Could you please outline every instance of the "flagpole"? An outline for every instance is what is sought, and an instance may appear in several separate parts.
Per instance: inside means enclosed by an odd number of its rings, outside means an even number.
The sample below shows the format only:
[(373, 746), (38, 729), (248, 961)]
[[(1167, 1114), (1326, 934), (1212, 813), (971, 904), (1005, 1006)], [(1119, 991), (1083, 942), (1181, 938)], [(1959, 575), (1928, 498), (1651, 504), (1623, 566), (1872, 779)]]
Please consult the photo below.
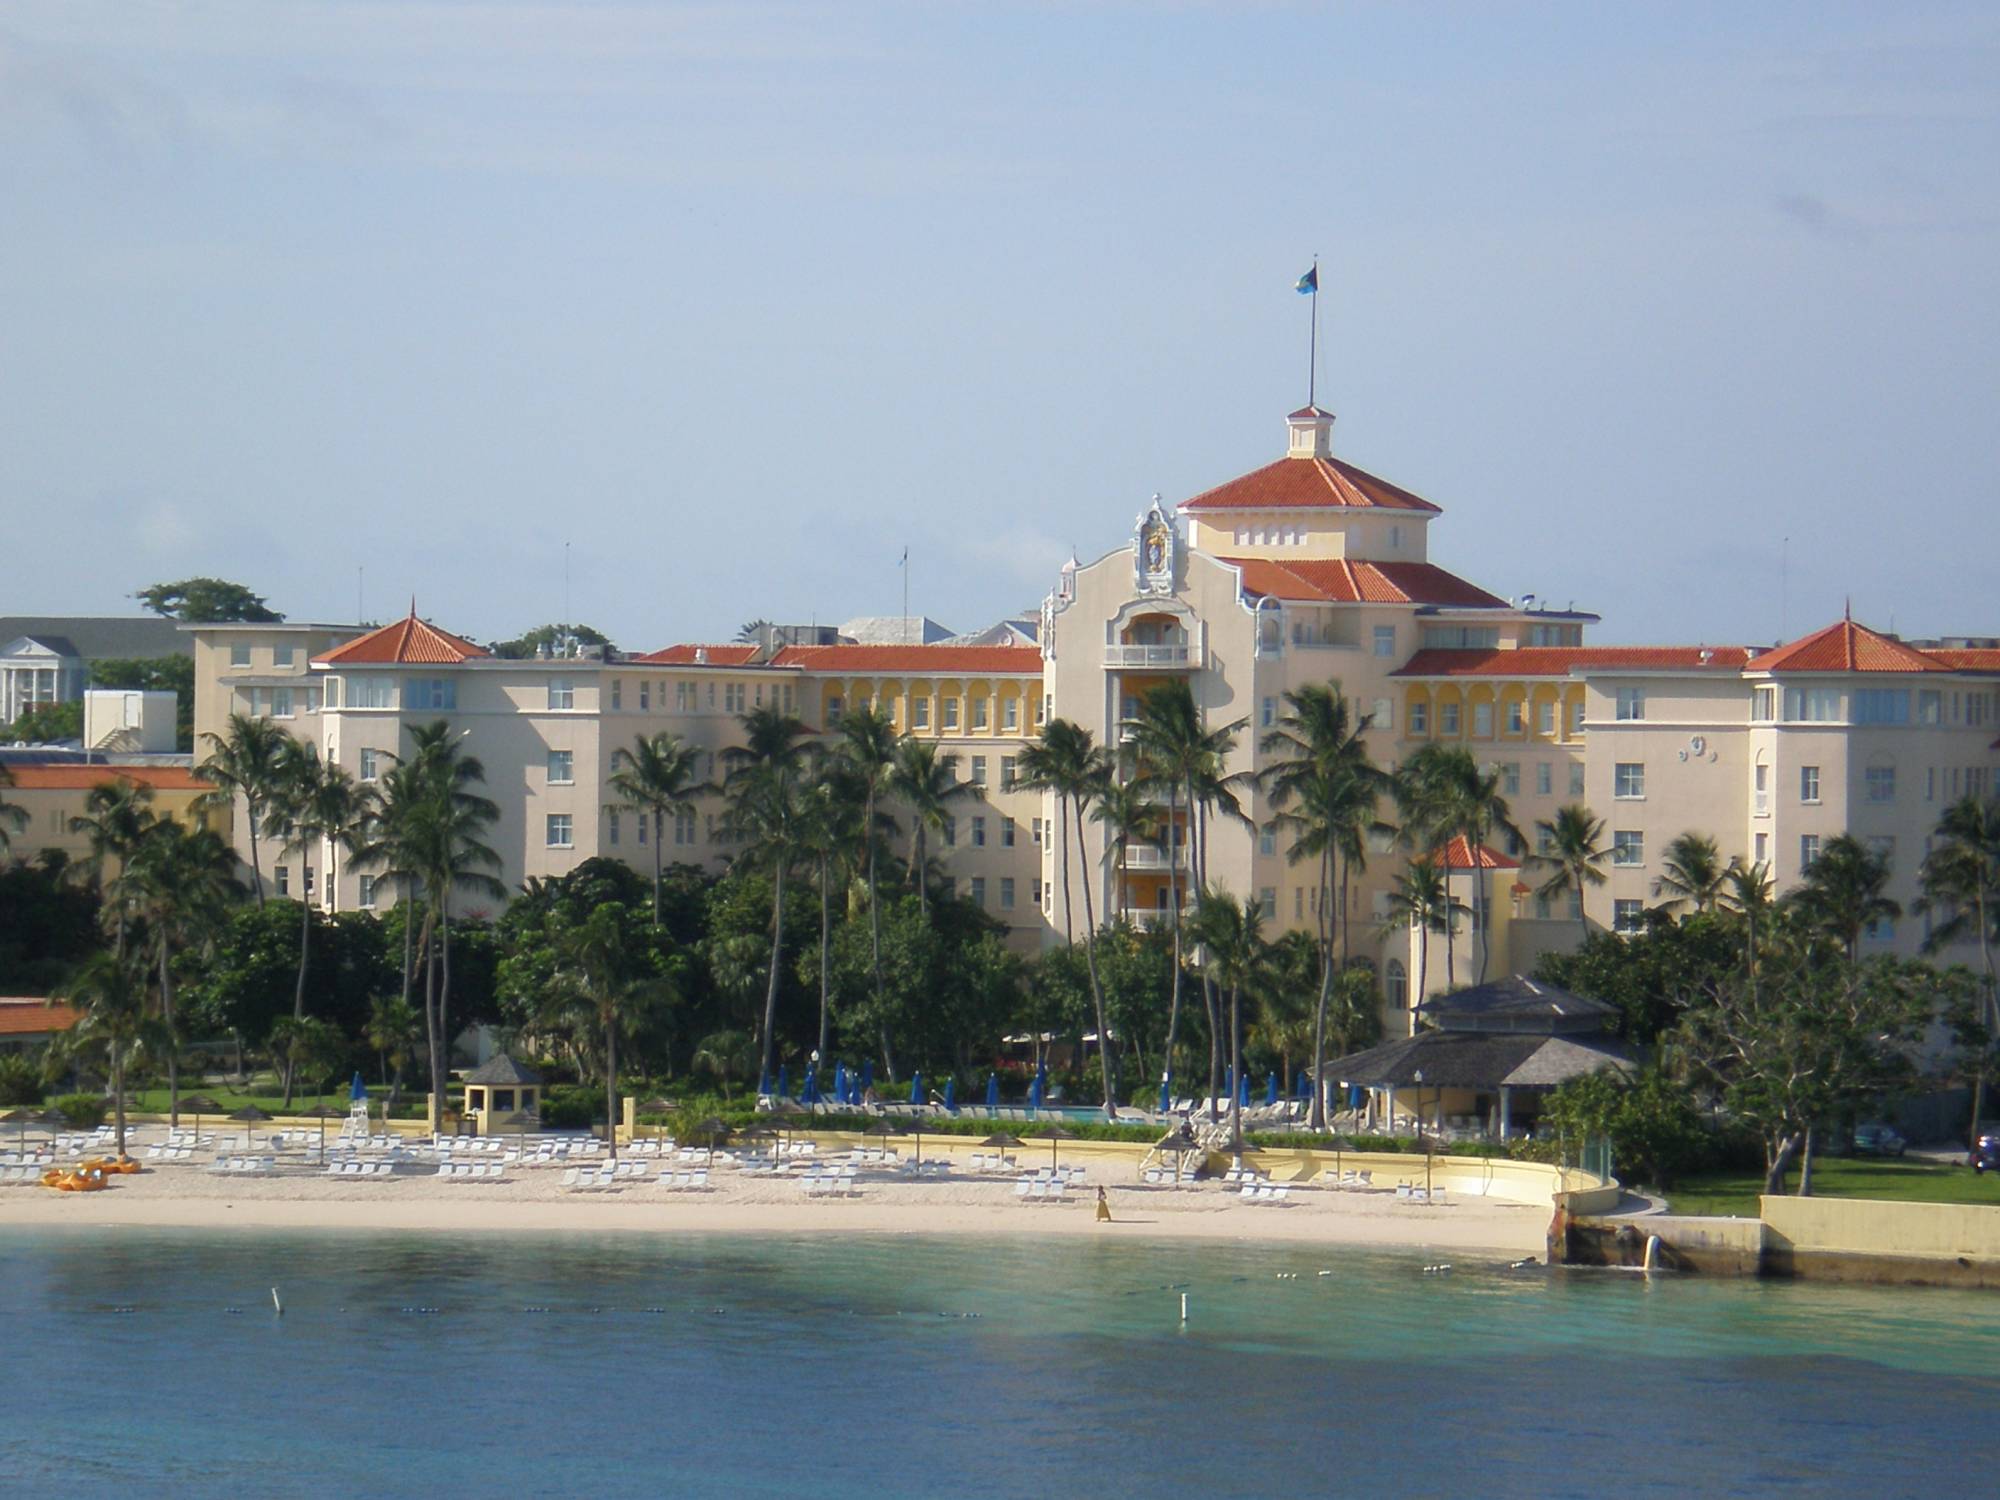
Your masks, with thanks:
[(1309, 356), (1309, 407), (1316, 407), (1316, 380), (1317, 358), (1316, 351), (1318, 319), (1317, 301), (1319, 286), (1317, 254), (1313, 260), (1313, 272), (1310, 351)]

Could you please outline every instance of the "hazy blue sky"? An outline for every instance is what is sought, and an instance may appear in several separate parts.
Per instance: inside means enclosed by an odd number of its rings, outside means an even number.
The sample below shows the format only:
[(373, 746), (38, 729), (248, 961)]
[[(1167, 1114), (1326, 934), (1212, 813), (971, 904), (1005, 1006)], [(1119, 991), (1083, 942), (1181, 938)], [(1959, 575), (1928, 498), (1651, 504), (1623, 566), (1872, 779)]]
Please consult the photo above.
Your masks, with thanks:
[(350, 619), (362, 563), (371, 616), (406, 606), (483, 639), (561, 615), (563, 542), (572, 543), (572, 612), (631, 648), (727, 636), (750, 615), (830, 620), (900, 608), (899, 553), (911, 548), (915, 606), (965, 630), (1040, 598), (1072, 545), (1088, 558), (1120, 543), (1151, 492), (1174, 500), (1276, 457), (1305, 383), (1305, 303), (1290, 288), (1315, 251), (1324, 262), (1322, 402), (1339, 411), (1339, 453), (1442, 504), (1432, 557), (1488, 587), (1600, 610), (1599, 640), (1769, 640), (1855, 612), (1908, 633), (2000, 631), (1995, 587), (2000, 217), (2000, 13), (1989, 5), (719, 5), (7, 1), (0, 39), (0, 613), (117, 611), (141, 584), (203, 571), (246, 580), (296, 618)]

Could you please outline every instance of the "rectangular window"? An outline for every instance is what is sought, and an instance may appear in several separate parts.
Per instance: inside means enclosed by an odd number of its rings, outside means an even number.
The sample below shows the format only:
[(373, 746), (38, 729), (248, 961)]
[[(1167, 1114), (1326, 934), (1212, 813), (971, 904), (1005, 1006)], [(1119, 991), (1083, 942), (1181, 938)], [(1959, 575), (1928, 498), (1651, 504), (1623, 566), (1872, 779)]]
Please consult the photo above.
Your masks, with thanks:
[(1537, 733), (1544, 737), (1553, 737), (1556, 731), (1555, 712), (1557, 707), (1553, 701), (1546, 700), (1537, 704), (1536, 709)]
[(987, 757), (980, 755), (971, 757), (971, 778), (972, 784), (982, 787), (988, 785), (987, 772)]
[(547, 684), (547, 709), (553, 711), (570, 710), (574, 708), (574, 681), (568, 678), (550, 678)]
[(971, 729), (976, 732), (985, 732), (988, 728), (988, 700), (984, 695), (971, 698)]
[(1801, 766), (1800, 771), (1800, 799), (1802, 803), (1815, 804), (1821, 800), (1820, 791), (1820, 768), (1816, 766)]
[(1936, 690), (1920, 690), (1917, 695), (1917, 717), (1920, 724), (1934, 726), (1941, 722), (1941, 693)]
[(1894, 802), (1896, 791), (1896, 773), (1893, 766), (1872, 766), (1865, 769), (1866, 800), (1872, 803), (1885, 804)]
[(943, 826), (941, 831), (943, 842), (946, 847), (955, 847), (957, 842), (957, 820), (953, 817), (947, 816), (944, 820)]
[(1001, 846), (1007, 848), (1015, 847), (1017, 838), (1017, 823), (1012, 817), (1004, 817), (1001, 822)]
[(1642, 831), (1617, 830), (1613, 835), (1613, 856), (1612, 863), (1616, 866), (1630, 867), (1644, 865), (1644, 836)]
[(930, 699), (924, 695), (910, 699), (911, 724), (913, 729), (928, 729), (930, 725)]
[(1568, 769), (1568, 794), (1572, 797), (1580, 797), (1585, 795), (1585, 766), (1580, 762), (1572, 762)]
[(642, 812), (635, 819), (637, 842), (642, 847), (647, 846), (649, 831), (649, 817)]
[(1460, 705), (1454, 702), (1447, 702), (1440, 705), (1440, 734), (1446, 737), (1457, 737), (1460, 731)]
[(1838, 689), (1822, 688), (1807, 689), (1787, 688), (1785, 692), (1785, 719), (1792, 722), (1835, 722), (1841, 719), (1842, 695)]
[[(617, 810), (608, 811), (606, 825), (608, 846), (617, 847), (621, 840), (621, 815)], [(645, 826), (645, 815), (641, 814), (637, 820), (642, 840)]]
[(1619, 721), (1637, 721), (1645, 719), (1645, 689), (1641, 687), (1621, 687), (1616, 690), (1615, 719)]
[(1925, 774), (1925, 802), (1930, 803), (1935, 801), (1936, 793), (1936, 767), (1927, 767)]
[(1508, 762), (1501, 765), (1502, 778), (1504, 794), (1511, 797), (1519, 795), (1521, 784), (1519, 762)]
[(1613, 927), (1615, 932), (1622, 934), (1634, 934), (1639, 932), (1643, 925), (1643, 901), (1631, 899), (1618, 899), (1613, 902)]
[(1372, 628), (1373, 655), (1379, 658), (1394, 658), (1396, 647), (1396, 631), (1394, 625), (1378, 625)]
[(1760, 865), (1768, 863), (1769, 855), (1769, 835), (1764, 832), (1759, 832), (1754, 835), (1753, 846), (1753, 861)]
[(281, 644), (273, 646), (273, 665), (277, 668), (290, 668), (294, 666), (295, 660), (295, 647), (290, 644)]
[(573, 845), (572, 818), (570, 814), (547, 814), (546, 819), (546, 846), (552, 848), (566, 848)]
[(358, 886), (358, 905), (364, 909), (372, 909), (375, 905), (376, 876), (364, 874), (359, 877)]
[(395, 707), (395, 680), (386, 676), (365, 676), (351, 679), (349, 707), (371, 709), (387, 709)]
[(1275, 822), (1268, 822), (1259, 827), (1258, 852), (1262, 855), (1274, 855), (1277, 851), (1277, 826)]
[(986, 903), (986, 879), (982, 876), (974, 876), (969, 880), (970, 898), (973, 905), (983, 908)]
[(844, 701), (841, 695), (835, 694), (827, 696), (826, 703), (826, 720), (829, 726), (837, 725), (841, 722), (844, 711)]
[(1046, 724), (1047, 697), (1038, 694), (1035, 698), (1035, 722), (1038, 727)]
[(745, 686), (741, 681), (724, 684), (724, 711), (731, 714), (742, 714), (746, 709)]
[(1770, 686), (1763, 686), (1755, 689), (1753, 697), (1753, 722), (1774, 722), (1777, 716), (1777, 688)]
[(1040, 876), (1031, 878), (1031, 902), (1038, 908), (1042, 906), (1044, 898), (1043, 884)]
[(547, 779), (552, 784), (568, 784), (574, 781), (573, 751), (564, 750), (548, 750), (547, 755)]
[(611, 679), (611, 709), (617, 711), (622, 709), (622, 679), (615, 678)]
[(1818, 860), (1820, 849), (1820, 836), (1809, 834), (1800, 836), (1799, 845), (1799, 865), (1802, 873)]
[(456, 707), (455, 682), (449, 679), (418, 679), (409, 680), (405, 690), (405, 706), (411, 710), (424, 711), (453, 711)]
[(984, 847), (986, 843), (986, 821), (984, 815), (973, 815), (970, 820), (971, 826), (971, 835), (970, 842), (973, 847)]
[(1384, 697), (1373, 700), (1367, 722), (1363, 727), (1383, 731), (1392, 731), (1394, 726), (1392, 699)]
[(372, 783), (378, 779), (379, 771), (380, 752), (374, 749), (364, 749), (359, 752), (359, 779), (365, 783)]
[(1258, 900), (1263, 919), (1267, 922), (1276, 921), (1276, 911), (1277, 893), (1275, 887), (1263, 887), (1258, 891)]
[(1013, 788), (1016, 782), (1016, 756), (1006, 755), (1000, 758), (1000, 786), (1003, 790)]
[(1853, 700), (1853, 722), (1857, 724), (1875, 724), (1900, 725), (1908, 723), (1910, 714), (1910, 692), (1905, 689), (1870, 689), (1856, 689)]
[(318, 687), (308, 687), (305, 691), (306, 695), (305, 700), (304, 711), (309, 714), (316, 714), (320, 712), (322, 704), (322, 690)]
[(1544, 796), (1552, 795), (1552, 764), (1547, 762), (1537, 762), (1536, 767), (1536, 794)]
[(1034, 817), (1031, 821), (1031, 841), (1035, 847), (1041, 847), (1043, 840), (1043, 820), (1039, 817)]
[(999, 903), (1002, 910), (1012, 910), (1015, 905), (1015, 881), (1013, 877), (1001, 877), (999, 883)]
[(1510, 735), (1519, 735), (1525, 732), (1524, 704), (1518, 701), (1510, 701), (1506, 706), (1506, 732)]
[(1408, 723), (1408, 733), (1412, 736), (1422, 736), (1428, 733), (1428, 704), (1423, 700), (1413, 700), (1409, 706)]
[(941, 726), (946, 731), (956, 731), (960, 725), (959, 700), (955, 697), (947, 697), (942, 700), (941, 709)]
[(246, 643), (237, 642), (230, 645), (229, 663), (232, 668), (248, 668), (251, 664), (251, 647)]
[(696, 842), (696, 825), (694, 812), (689, 809), (683, 809), (676, 813), (674, 838), (677, 846), (693, 846)]
[(1260, 712), (1260, 728), (1266, 728), (1272, 727), (1276, 720), (1276, 697), (1266, 696), (1261, 699)]
[[(638, 701), (641, 713), (650, 711), (651, 683), (649, 679), (641, 679), (638, 686), (639, 696)], [(664, 684), (662, 684), (662, 707), (665, 707)]]
[(1617, 763), (1614, 768), (1614, 797), (1620, 799), (1642, 799), (1645, 795), (1645, 767), (1643, 763)]
[(1473, 715), (1473, 737), (1478, 738), (1490, 738), (1493, 731), (1493, 719), (1492, 706), (1487, 703), (1474, 704)]
[(1010, 732), (1017, 731), (1019, 726), (1019, 699), (1014, 697), (1010, 697), (1003, 700), (1002, 710), (1003, 714), (1003, 730)]
[(289, 867), (282, 865), (278, 865), (275, 870), (276, 893), (281, 896), (289, 895)]
[(294, 696), (293, 689), (289, 687), (278, 687), (272, 690), (272, 717), (287, 719), (294, 717)]

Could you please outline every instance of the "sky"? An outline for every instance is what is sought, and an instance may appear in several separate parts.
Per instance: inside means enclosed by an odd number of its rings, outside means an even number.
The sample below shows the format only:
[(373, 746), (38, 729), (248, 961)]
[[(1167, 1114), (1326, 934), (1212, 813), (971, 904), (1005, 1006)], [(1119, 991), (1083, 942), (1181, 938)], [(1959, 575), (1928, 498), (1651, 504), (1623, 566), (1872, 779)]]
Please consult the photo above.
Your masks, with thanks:
[(1336, 453), (1439, 504), (1431, 559), (1494, 591), (1600, 612), (1597, 641), (1771, 642), (1853, 614), (1904, 635), (2000, 633), (1994, 573), (2000, 452), (2000, 10), (1983, 5), (1816, 5), (750, 4), (678, 5), (426, 0), (9, 0), (0, 20), (0, 614), (124, 613), (145, 584), (204, 573), (243, 581), (300, 621), (423, 615), (483, 641), (563, 617), (596, 625), (627, 650), (730, 637), (750, 617), (826, 622), (901, 611), (906, 547), (911, 608), (965, 631), (1036, 604), (1073, 548), (1087, 561), (1123, 543), (1153, 493), (1173, 502), (1283, 455), (1283, 415), (1306, 398), (1308, 305), (1292, 284), (1321, 258), (1320, 403), (1337, 412)]

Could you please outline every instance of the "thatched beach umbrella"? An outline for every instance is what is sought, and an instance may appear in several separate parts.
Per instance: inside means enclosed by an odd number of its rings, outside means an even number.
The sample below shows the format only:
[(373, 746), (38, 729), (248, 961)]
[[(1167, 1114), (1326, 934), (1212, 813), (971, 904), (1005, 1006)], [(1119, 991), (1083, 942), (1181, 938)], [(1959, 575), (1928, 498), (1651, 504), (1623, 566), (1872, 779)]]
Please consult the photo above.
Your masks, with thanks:
[(201, 1116), (207, 1113), (219, 1114), (223, 1113), (221, 1104), (208, 1096), (201, 1094), (176, 1099), (173, 1106), (177, 1110), (186, 1110), (195, 1116), (195, 1141), (199, 1143)]
[(1183, 1160), (1186, 1155), (1200, 1152), (1202, 1148), (1188, 1124), (1184, 1120), (1155, 1143), (1154, 1150), (1159, 1153), (1173, 1155), (1175, 1162), (1175, 1182), (1179, 1183), (1182, 1176)]
[(709, 1163), (711, 1167), (718, 1142), (729, 1140), (733, 1133), (732, 1128), (717, 1117), (710, 1116), (698, 1124), (693, 1133), (695, 1139), (707, 1141)]
[(1053, 1170), (1057, 1164), (1058, 1143), (1062, 1140), (1076, 1138), (1074, 1134), (1061, 1124), (1053, 1122), (1029, 1133), (1030, 1139), (1048, 1139), (1051, 1144), (1051, 1166)]
[(229, 1115), (229, 1119), (245, 1123), (245, 1136), (244, 1149), (247, 1154), (252, 1148), (253, 1137), (251, 1127), (254, 1123), (271, 1121), (274, 1117), (253, 1103)]
[(664, 1141), (665, 1127), (664, 1117), (672, 1112), (677, 1106), (674, 1101), (657, 1096), (638, 1105), (634, 1115), (652, 1113), (662, 1117), (661, 1122), (656, 1128), (656, 1139)]
[(875, 1121), (862, 1132), (863, 1136), (884, 1139), (901, 1135), (901, 1128), (892, 1120), (884, 1118)]
[(1002, 1151), (1001, 1164), (1005, 1165), (1005, 1152), (1010, 1149), (1018, 1150), (1025, 1148), (1025, 1142), (1006, 1132), (997, 1132), (985, 1138), (980, 1144), (987, 1148), (998, 1148)]
[(324, 1153), (326, 1120), (346, 1117), (344, 1113), (321, 1102), (310, 1110), (302, 1112), (301, 1118), (315, 1119), (320, 1122), (318, 1148), (318, 1159), (324, 1161)]

